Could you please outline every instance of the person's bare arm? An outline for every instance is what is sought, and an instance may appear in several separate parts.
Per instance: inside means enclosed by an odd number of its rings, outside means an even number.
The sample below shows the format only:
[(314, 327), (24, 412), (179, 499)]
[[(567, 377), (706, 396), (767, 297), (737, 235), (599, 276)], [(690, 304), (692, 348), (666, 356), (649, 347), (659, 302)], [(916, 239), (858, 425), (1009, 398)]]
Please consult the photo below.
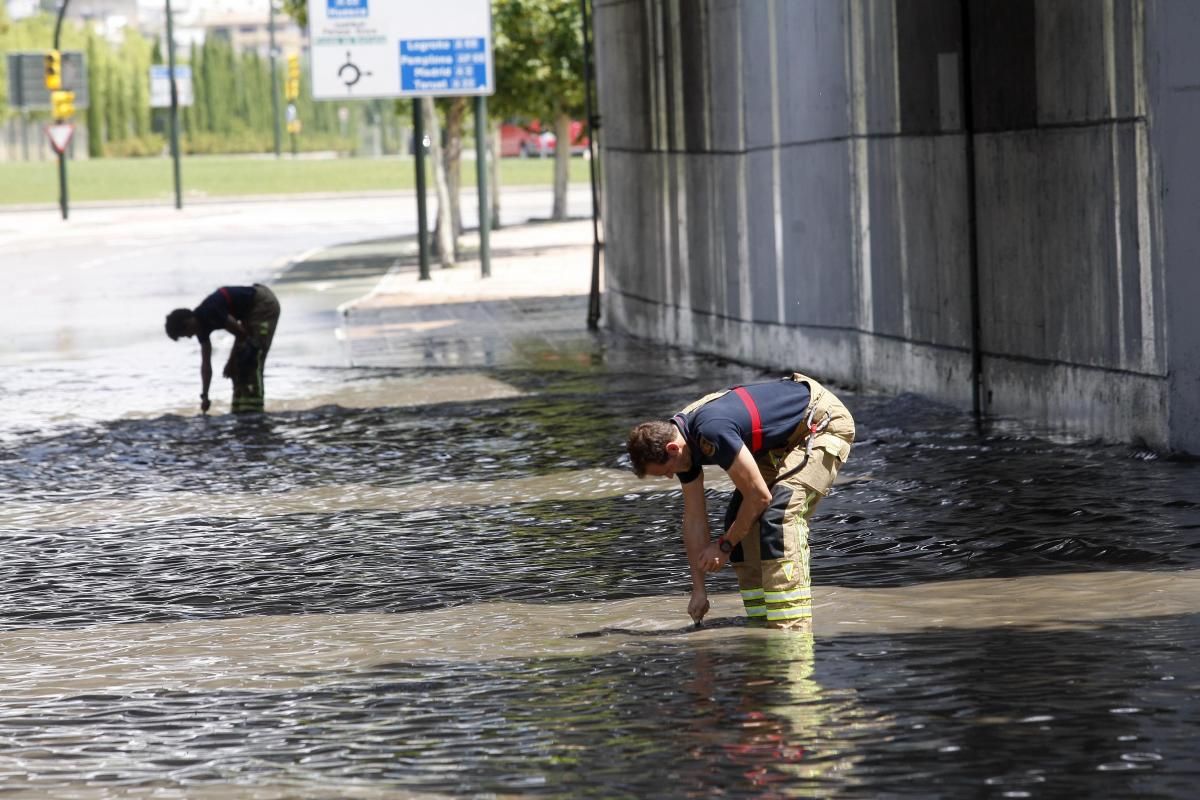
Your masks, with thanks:
[(212, 349), (210, 341), (205, 340), (200, 342), (201, 350), (201, 376), (202, 382), (201, 405), (202, 412), (207, 412), (211, 404), (208, 396), (212, 375), (211, 357)]
[(697, 624), (707, 613), (709, 609), (705, 584), (705, 574), (700, 562), (700, 556), (710, 538), (710, 534), (704, 490), (704, 480), (702, 472), (695, 480), (682, 485), (684, 505), (683, 522), (683, 536), (692, 582), (692, 594), (688, 609), (689, 614)]
[[(771, 502), (771, 493), (749, 449), (744, 444), (727, 473), (741, 494), (742, 500), (736, 517), (723, 537), (735, 546), (748, 534), (755, 522)], [(729, 554), (722, 552), (717, 541), (707, 542), (700, 557), (699, 566), (706, 572), (715, 572), (723, 566)]]

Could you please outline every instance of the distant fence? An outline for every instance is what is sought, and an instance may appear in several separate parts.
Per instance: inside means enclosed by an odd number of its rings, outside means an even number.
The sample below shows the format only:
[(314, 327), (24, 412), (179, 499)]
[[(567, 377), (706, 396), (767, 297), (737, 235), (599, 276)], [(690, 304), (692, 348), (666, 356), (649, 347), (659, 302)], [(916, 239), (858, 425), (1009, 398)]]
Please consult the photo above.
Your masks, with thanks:
[[(47, 161), (53, 160), (57, 157), (50, 145), (45, 129), (46, 122), (29, 120), (19, 116), (15, 116), (0, 124), (0, 162), (23, 161)], [(88, 133), (86, 125), (77, 125), (68, 151), (71, 159), (88, 159)]]

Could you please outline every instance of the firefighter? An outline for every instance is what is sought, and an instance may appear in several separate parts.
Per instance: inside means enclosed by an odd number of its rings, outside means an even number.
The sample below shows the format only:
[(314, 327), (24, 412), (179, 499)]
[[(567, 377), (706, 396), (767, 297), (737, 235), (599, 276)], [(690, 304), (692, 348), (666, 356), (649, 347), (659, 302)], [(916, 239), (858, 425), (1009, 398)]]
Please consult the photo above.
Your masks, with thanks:
[[(737, 575), (745, 610), (752, 623), (781, 628), (809, 627), (811, 619), (808, 523), (818, 502), (827, 494), (850, 451), (855, 431), (852, 415), (832, 392), (810, 377), (797, 373), (778, 380), (735, 387), (701, 397), (668, 420), (647, 421), (632, 428), (627, 446), (632, 466), (639, 477), (677, 475), (683, 490), (683, 536), (692, 578), (692, 593), (687, 612), (698, 624), (709, 611), (704, 577), (731, 562)], [(721, 536), (711, 541), (701, 466), (716, 463), (728, 473), (736, 488), (729, 503)]]
[(234, 335), (235, 340), (222, 374), (233, 382), (232, 412), (237, 413), (264, 411), (264, 367), (280, 315), (280, 306), (273, 292), (262, 284), (249, 286), (222, 286), (209, 295), (195, 309), (177, 308), (166, 316), (166, 333), (172, 340), (194, 336), (199, 340), (201, 348), (201, 411), (205, 413), (210, 409), (209, 391), (212, 374), (210, 333), (224, 329)]

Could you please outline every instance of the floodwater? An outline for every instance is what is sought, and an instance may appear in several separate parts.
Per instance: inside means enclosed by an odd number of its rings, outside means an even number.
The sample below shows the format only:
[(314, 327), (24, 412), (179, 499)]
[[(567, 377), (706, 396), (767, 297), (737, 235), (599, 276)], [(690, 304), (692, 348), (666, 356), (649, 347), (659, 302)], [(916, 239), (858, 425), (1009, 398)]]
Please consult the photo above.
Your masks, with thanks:
[[(813, 519), (814, 632), (800, 635), (744, 628), (731, 573), (712, 579), (713, 614), (699, 629), (686, 617), (688, 578), (679, 537), (680, 491), (671, 481), (635, 481), (621, 460), (624, 435), (631, 423), (670, 412), (711, 388), (763, 377), (759, 370), (583, 330), (586, 297), (544, 303), (558, 311), (502, 343), (453, 326), (410, 335), (401, 349), (366, 336), (321, 365), (277, 338), (279, 403), (265, 417), (197, 416), (189, 406), (148, 402), (126, 415), (108, 398), (86, 416), (63, 414), (41, 425), (30, 392), (47, 408), (68, 407), (67, 395), (127, 380), (71, 361), (4, 369), (5, 393), (19, 409), (0, 424), (0, 796), (84, 798), (707, 797), (1192, 797), (1200, 777), (1200, 538), (1200, 466), (1134, 448), (1074, 442), (996, 421), (978, 429), (967, 416), (916, 398), (840, 393), (857, 418), (860, 438), (840, 483)], [(709, 509), (716, 525), (731, 487), (710, 472)], [(383, 310), (362, 324), (393, 332), (404, 320)], [(280, 278), (286, 314), (310, 287), (288, 284)]]

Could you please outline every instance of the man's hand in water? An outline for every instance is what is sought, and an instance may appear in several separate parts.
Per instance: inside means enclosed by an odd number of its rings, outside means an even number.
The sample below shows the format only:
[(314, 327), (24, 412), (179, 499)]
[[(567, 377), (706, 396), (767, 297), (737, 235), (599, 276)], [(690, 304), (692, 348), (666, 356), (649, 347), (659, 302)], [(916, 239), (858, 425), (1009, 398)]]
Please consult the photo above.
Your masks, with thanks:
[(202, 396), (201, 401), (201, 409), (202, 413), (206, 414), (211, 406), (211, 403), (207, 396)]
[(692, 592), (691, 598), (688, 607), (688, 613), (695, 623), (699, 624), (704, 617), (710, 610), (710, 604), (707, 597), (706, 591), (702, 590)]

